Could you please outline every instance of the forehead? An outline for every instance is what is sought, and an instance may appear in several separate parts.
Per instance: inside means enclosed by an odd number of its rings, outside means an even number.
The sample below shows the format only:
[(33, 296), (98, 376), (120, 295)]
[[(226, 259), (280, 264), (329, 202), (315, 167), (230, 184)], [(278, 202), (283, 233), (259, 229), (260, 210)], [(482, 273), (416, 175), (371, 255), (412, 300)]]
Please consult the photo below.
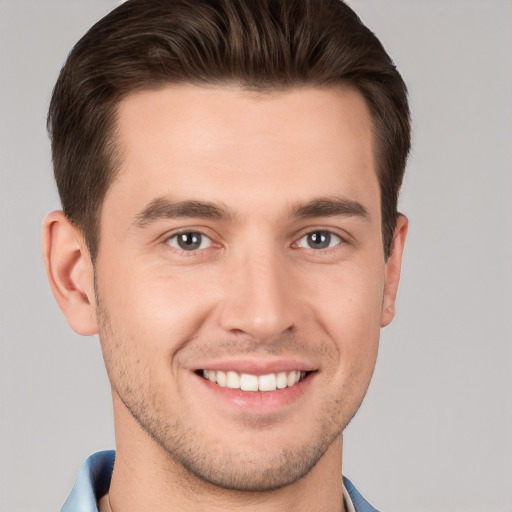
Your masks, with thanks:
[(170, 195), (179, 200), (211, 199), (243, 208), (256, 207), (265, 197), (270, 204), (306, 201), (312, 196), (341, 195), (358, 200), (374, 201), (378, 196), (378, 183), (376, 179), (370, 114), (362, 96), (353, 89), (307, 87), (262, 93), (248, 91), (235, 87), (202, 87), (191, 85), (174, 85), (155, 90), (137, 92), (124, 99), (118, 107), (117, 135), (122, 157), (119, 174), (109, 190), (106, 200), (137, 203), (141, 206), (160, 196)]

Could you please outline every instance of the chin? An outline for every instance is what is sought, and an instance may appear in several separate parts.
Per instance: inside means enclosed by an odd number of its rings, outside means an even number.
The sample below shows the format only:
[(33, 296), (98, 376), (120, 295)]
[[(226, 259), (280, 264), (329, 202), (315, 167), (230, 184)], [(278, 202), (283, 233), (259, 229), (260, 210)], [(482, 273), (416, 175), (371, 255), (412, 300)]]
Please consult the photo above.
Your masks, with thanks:
[(323, 455), (324, 451), (309, 448), (300, 450), (284, 450), (273, 456), (270, 460), (256, 455), (237, 454), (225, 455), (216, 459), (210, 454), (200, 459), (179, 460), (180, 464), (196, 479), (223, 489), (241, 492), (266, 492), (279, 489), (291, 485), (309, 473)]

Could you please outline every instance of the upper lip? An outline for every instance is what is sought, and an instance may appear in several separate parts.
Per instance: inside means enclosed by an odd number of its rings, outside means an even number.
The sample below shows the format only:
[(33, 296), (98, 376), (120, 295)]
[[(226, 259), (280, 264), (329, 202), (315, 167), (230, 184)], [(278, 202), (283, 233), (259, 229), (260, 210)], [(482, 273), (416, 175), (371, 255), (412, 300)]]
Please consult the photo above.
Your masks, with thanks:
[(203, 365), (198, 365), (194, 370), (225, 371), (234, 371), (238, 373), (243, 373), (255, 375), (264, 375), (272, 373), (287, 372), (297, 370), (309, 372), (318, 369), (313, 364), (303, 361), (292, 359), (258, 360), (250, 359), (224, 359), (222, 360), (205, 362)]

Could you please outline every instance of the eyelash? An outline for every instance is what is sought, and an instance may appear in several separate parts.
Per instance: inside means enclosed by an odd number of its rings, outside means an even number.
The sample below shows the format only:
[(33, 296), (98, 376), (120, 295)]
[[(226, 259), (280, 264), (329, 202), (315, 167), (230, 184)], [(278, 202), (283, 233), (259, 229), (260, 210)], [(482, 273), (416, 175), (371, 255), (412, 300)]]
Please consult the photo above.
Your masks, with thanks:
[[(175, 233), (165, 238), (164, 243), (176, 250), (183, 256), (196, 256), (213, 247), (220, 247), (221, 245), (213, 241), (212, 237), (199, 230), (190, 229)], [(304, 233), (289, 246), (295, 249), (303, 249), (313, 254), (319, 255), (332, 252), (339, 246), (347, 243), (346, 239), (330, 230), (326, 229), (315, 229)], [(309, 244), (310, 240), (314, 240), (314, 238), (308, 239), (310, 237), (320, 237), (319, 243), (327, 243), (327, 246), (318, 248), (310, 247), (301, 247), (301, 241)], [(184, 248), (180, 243), (180, 236), (182, 237), (182, 241), (196, 247)], [(189, 243), (184, 237), (192, 238)], [(201, 247), (205, 242), (209, 244), (205, 247)], [(333, 239), (335, 243), (331, 245)]]
[[(168, 245), (179, 251), (181, 253), (188, 256), (198, 252), (203, 251), (210, 248), (215, 245), (211, 237), (202, 232), (198, 230), (188, 230), (175, 233), (167, 237), (164, 242)], [(186, 249), (180, 246), (179, 236), (184, 237), (200, 237), (199, 247), (194, 248)], [(207, 247), (202, 247), (204, 240), (209, 242)], [(171, 242), (174, 240), (176, 241), (176, 246)], [(192, 240), (191, 244), (194, 244)]]
[[(343, 238), (339, 235), (329, 230), (325, 229), (315, 229), (317, 230), (310, 231), (301, 236), (293, 245), (299, 247), (299, 243), (303, 240), (307, 240), (306, 244), (310, 242), (309, 238), (316, 235), (320, 235), (320, 242), (322, 242), (324, 237), (328, 238), (327, 239), (328, 246), (319, 248), (308, 247), (304, 247), (304, 249), (310, 250), (316, 253), (323, 252), (330, 252), (340, 245), (345, 242)], [(336, 243), (331, 247), (331, 242), (333, 238)]]

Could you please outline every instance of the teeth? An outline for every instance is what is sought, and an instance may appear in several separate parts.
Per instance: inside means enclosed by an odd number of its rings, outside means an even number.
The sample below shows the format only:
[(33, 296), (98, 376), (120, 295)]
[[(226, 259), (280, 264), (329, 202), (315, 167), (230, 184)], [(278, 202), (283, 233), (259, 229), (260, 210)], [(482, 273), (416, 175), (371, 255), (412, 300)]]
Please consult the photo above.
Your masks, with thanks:
[(298, 381), (297, 376), (297, 372), (295, 371), (293, 371), (289, 373), (287, 377), (287, 385), (288, 387), (292, 386)]
[(277, 374), (276, 381), (276, 385), (278, 389), (283, 389), (287, 387), (287, 376), (285, 372), (281, 372)]
[(233, 389), (240, 389), (243, 391), (273, 391), (290, 387), (296, 384), (306, 376), (306, 372), (297, 370), (296, 371), (273, 373), (259, 376), (245, 373), (240, 374), (234, 371), (204, 370), (202, 373), (204, 378), (212, 382), (216, 383), (221, 387), (227, 387)]
[(227, 376), (225, 372), (213, 372), (211, 373), (216, 373), (216, 380), (217, 384), (221, 387), (226, 387), (227, 385)]
[(233, 371), (228, 371), (227, 374), (227, 387), (233, 389), (239, 389), (240, 387), (240, 375), (237, 373)]
[(246, 391), (258, 391), (258, 377), (255, 375), (245, 374), (241, 374), (240, 381), (240, 386), (241, 390)]
[(258, 389), (261, 391), (274, 391), (277, 387), (277, 382), (276, 384), (277, 379), (275, 374), (269, 374), (267, 375), (259, 376), (258, 379)]

